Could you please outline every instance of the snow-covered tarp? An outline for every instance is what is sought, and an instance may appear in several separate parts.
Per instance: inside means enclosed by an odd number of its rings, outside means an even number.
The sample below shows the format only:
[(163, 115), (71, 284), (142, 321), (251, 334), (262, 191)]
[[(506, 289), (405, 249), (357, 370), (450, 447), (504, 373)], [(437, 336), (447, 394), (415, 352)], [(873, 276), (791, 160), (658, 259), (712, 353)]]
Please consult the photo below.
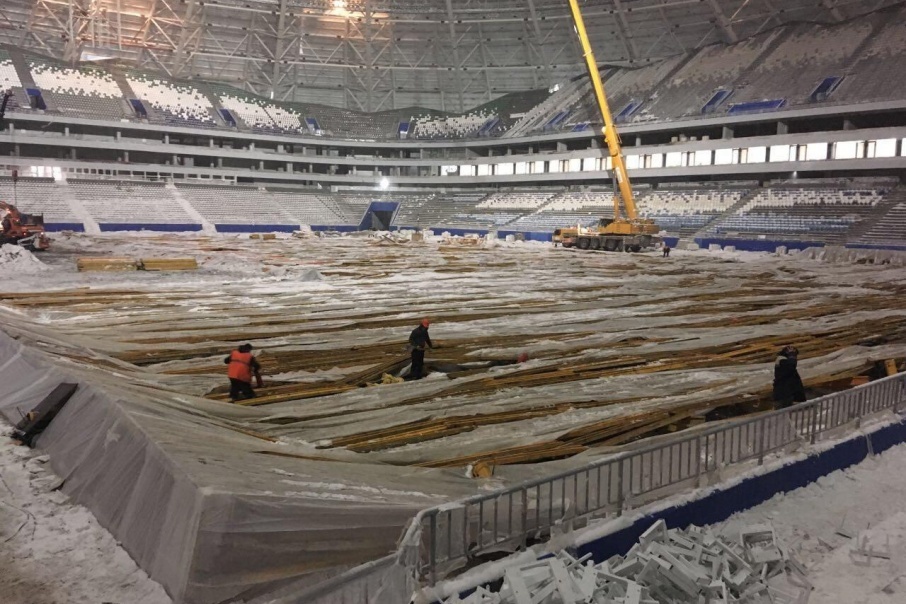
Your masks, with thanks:
[[(62, 369), (44, 355), (0, 332), (0, 412), (12, 423), (37, 405), (59, 382), (79, 382), (76, 393), (37, 441), (37, 446), (50, 454), (50, 464), (64, 481), (62, 490), (92, 511), (100, 523), (114, 534), (140, 566), (164, 586), (176, 602), (211, 603), (239, 595), (250, 597), (300, 577), (313, 584), (343, 570), (394, 552), (402, 530), (419, 509), (464, 493), (461, 488), (429, 494), (418, 490), (418, 475), (437, 471), (339, 463), (310, 458), (282, 456), (281, 444), (240, 431), (228, 420), (211, 413), (224, 405), (164, 395), (160, 390), (130, 383), (128, 377), (74, 366)], [(65, 346), (49, 333), (33, 333), (51, 347)], [(438, 489), (443, 481), (436, 478), (430, 482)]]

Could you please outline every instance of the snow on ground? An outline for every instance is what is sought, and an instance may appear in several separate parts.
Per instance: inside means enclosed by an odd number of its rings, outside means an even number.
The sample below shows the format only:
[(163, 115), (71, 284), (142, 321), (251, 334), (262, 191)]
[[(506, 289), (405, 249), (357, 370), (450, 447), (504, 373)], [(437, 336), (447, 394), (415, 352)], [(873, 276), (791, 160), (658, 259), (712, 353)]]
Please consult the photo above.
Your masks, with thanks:
[(827, 556), (815, 569), (810, 578), (815, 587), (811, 595), (811, 602), (845, 602), (849, 604), (901, 604), (906, 598), (906, 513), (902, 512), (859, 534), (859, 539), (867, 539), (866, 548), (889, 553), (890, 559), (858, 557), (858, 567), (852, 556), (852, 545), (844, 545)]
[[(816, 586), (809, 601), (818, 604), (901, 604), (906, 601), (906, 507), (906, 445), (901, 445), (844, 470), (834, 472), (803, 488), (777, 495), (763, 504), (737, 514), (714, 528), (725, 537), (737, 538), (741, 529), (749, 525), (768, 523), (774, 526), (777, 536), (808, 569), (808, 579)], [(886, 547), (889, 535), (892, 556), (890, 560), (873, 560), (871, 568), (854, 564), (849, 556), (859, 537), (866, 535), (872, 547)], [(854, 536), (850, 539), (840, 534), (838, 530)]]
[(62, 481), (45, 465), (47, 458), (36, 451), (16, 444), (9, 438), (10, 427), (0, 420), (0, 603), (9, 604), (170, 604), (171, 600), (160, 585), (150, 579), (86, 508), (70, 503), (67, 496), (57, 489)]
[(0, 245), (0, 274), (15, 275), (21, 275), (25, 274), (29, 275), (39, 273), (50, 270), (50, 268), (38, 259), (33, 253), (26, 249), (17, 245), (9, 244)]

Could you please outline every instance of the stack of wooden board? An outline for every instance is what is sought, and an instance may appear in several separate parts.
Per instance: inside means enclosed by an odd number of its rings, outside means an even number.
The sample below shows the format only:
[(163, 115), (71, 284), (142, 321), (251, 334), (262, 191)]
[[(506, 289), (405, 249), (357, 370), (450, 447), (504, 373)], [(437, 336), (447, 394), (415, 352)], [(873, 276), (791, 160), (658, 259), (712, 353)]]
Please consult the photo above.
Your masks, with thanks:
[(93, 271), (132, 271), (136, 270), (155, 271), (198, 270), (198, 265), (195, 258), (151, 258), (135, 259), (120, 257), (105, 257), (93, 258), (77, 258), (77, 267), (80, 272)]
[(144, 258), (139, 260), (139, 265), (141, 270), (150, 271), (165, 271), (188, 270), (197, 270), (198, 266), (197, 262), (195, 258), (187, 257), (189, 258)]

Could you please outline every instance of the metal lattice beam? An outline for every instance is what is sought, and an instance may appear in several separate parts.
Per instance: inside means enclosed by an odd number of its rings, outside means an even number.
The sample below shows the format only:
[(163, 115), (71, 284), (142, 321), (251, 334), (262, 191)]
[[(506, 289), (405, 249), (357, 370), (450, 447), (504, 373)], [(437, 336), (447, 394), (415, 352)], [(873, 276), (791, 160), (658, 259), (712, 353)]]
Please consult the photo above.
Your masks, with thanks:
[[(416, 104), (459, 111), (507, 92), (546, 86), (583, 72), (565, 1), (555, 0), (347, 0), (345, 5), (325, 0), (1, 0), (0, 5), (0, 41), (73, 63), (84, 49), (108, 50), (140, 67), (170, 74), (225, 82), (278, 99), (323, 102), (373, 110)], [(717, 40), (729, 43), (752, 36), (766, 28), (798, 21), (836, 22), (891, 5), (896, 0), (783, 0), (782, 11), (770, 0), (585, 0), (583, 11), (600, 61), (613, 64), (647, 62), (690, 51)]]

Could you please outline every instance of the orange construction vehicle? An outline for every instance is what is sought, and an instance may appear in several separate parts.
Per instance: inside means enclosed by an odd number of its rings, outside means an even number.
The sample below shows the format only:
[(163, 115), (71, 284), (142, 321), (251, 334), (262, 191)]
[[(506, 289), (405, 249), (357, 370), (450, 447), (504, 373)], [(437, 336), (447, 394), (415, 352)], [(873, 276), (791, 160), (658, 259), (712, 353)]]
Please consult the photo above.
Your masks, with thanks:
[(9, 243), (17, 244), (33, 251), (42, 251), (48, 249), (50, 244), (45, 232), (43, 215), (22, 214), (15, 206), (0, 200), (0, 245)]

